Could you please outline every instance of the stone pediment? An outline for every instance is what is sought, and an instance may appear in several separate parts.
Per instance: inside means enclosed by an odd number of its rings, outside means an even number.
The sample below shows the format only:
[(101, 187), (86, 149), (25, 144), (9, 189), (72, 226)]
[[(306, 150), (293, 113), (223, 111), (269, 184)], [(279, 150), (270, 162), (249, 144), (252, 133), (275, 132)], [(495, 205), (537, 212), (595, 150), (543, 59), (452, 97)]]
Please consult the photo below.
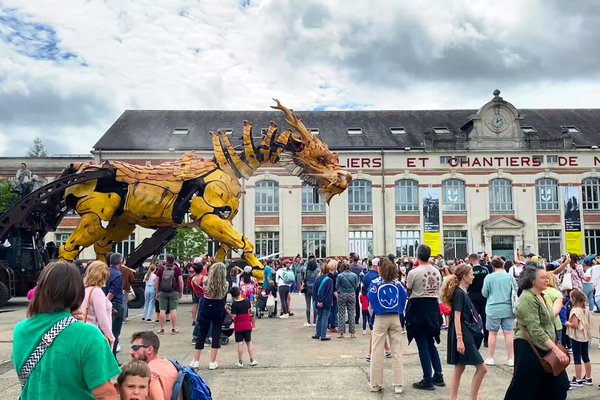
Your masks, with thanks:
[(508, 218), (502, 217), (497, 218), (485, 221), (482, 223), (484, 230), (517, 230), (523, 228), (524, 223)]

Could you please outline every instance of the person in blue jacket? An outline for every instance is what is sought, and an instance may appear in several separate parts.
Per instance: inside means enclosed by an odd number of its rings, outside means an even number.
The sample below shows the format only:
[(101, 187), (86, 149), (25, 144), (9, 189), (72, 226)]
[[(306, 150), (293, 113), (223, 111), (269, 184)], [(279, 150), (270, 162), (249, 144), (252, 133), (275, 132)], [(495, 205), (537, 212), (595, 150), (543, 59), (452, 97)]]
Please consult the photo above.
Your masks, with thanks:
[(375, 316), (374, 328), (372, 335), (373, 348), (370, 369), (370, 379), (371, 391), (376, 392), (382, 390), (383, 386), (384, 350), (386, 337), (389, 337), (392, 356), (392, 384), (396, 394), (402, 393), (404, 384), (403, 369), (403, 355), (400, 316), (403, 312), (407, 297), (405, 289), (397, 279), (398, 275), (398, 269), (396, 265), (387, 259), (383, 259), (379, 268), (380, 277), (373, 279), (368, 288), (367, 296)]
[(335, 271), (337, 268), (337, 261), (332, 260), (324, 266), (320, 276), (314, 282), (312, 290), (315, 306), (317, 313), (316, 334), (311, 338), (316, 339), (321, 339), (323, 342), (332, 339), (326, 336), (328, 319), (333, 305), (333, 280), (327, 275), (331, 272)]

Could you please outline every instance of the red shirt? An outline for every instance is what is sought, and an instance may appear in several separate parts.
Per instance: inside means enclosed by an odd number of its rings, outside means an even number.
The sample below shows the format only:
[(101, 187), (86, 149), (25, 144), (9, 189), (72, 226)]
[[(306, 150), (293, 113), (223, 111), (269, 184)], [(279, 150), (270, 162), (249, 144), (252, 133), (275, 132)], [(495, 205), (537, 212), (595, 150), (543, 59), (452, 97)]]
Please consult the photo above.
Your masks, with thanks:
[(362, 310), (367, 310), (369, 304), (367, 296), (361, 293), (359, 299), (360, 299), (361, 307)]
[(235, 315), (234, 322), (234, 331), (237, 332), (243, 331), (252, 330), (252, 325), (250, 316), (251, 304), (247, 298), (239, 301), (234, 301), (231, 307), (231, 313)]

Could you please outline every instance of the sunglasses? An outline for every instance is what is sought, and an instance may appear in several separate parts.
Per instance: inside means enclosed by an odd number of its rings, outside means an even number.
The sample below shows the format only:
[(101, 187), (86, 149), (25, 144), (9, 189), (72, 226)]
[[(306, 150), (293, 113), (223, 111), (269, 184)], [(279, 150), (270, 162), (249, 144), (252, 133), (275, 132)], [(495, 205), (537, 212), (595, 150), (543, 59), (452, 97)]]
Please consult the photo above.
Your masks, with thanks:
[(141, 348), (147, 348), (152, 346), (146, 345), (132, 345), (131, 348), (133, 351), (137, 351)]

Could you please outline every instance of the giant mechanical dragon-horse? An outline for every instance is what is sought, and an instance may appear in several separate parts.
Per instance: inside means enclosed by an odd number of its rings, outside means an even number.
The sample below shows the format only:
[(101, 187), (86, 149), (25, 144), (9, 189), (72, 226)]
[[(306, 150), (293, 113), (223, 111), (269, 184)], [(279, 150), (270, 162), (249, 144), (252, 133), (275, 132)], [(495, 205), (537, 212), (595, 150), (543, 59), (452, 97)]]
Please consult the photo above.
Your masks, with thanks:
[(115, 244), (127, 238), (137, 225), (152, 229), (168, 227), (185, 228), (197, 226), (219, 245), (215, 257), (215, 261), (223, 261), (229, 249), (241, 250), (242, 256), (253, 269), (253, 274), (262, 282), (262, 265), (255, 255), (253, 244), (233, 227), (231, 222), (237, 213), (242, 192), (239, 179), (249, 179), (262, 164), (280, 162), (288, 171), (298, 176), (306, 183), (318, 188), (328, 205), (332, 197), (343, 192), (352, 179), (351, 174), (341, 169), (337, 155), (329, 150), (328, 146), (313, 134), (292, 111), (275, 100), (278, 105), (271, 107), (285, 112), (285, 120), (295, 131), (288, 129), (278, 134), (278, 125), (271, 121), (258, 149), (252, 141), (252, 123), (244, 120), (243, 137), (243, 151), (238, 155), (225, 131), (210, 132), (215, 156), (212, 160), (205, 160), (194, 152), (184, 153), (180, 159), (155, 166), (139, 166), (116, 161), (105, 161), (102, 165), (74, 164), (64, 171), (63, 175), (78, 173), (100, 168), (114, 168), (114, 176), (92, 180), (71, 186), (65, 190), (65, 204), (75, 209), (81, 217), (77, 227), (59, 249), (59, 259), (73, 261), (84, 248), (93, 245), (98, 259), (102, 260)]

